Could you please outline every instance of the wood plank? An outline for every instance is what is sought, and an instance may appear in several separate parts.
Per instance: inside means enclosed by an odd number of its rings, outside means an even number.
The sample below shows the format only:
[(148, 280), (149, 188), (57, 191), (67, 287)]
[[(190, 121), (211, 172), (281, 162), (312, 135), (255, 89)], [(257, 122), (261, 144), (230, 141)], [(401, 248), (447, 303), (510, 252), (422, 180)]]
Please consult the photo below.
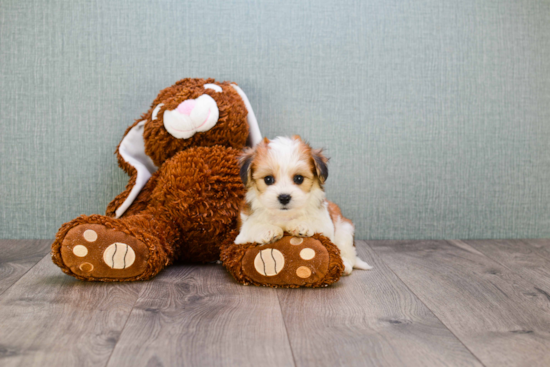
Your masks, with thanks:
[(530, 240), (526, 240), (529, 244), (530, 245), (540, 250), (544, 253), (546, 257), (550, 257), (550, 239), (528, 239)]
[(493, 260), (514, 272), (530, 283), (534, 285), (533, 290), (547, 296), (550, 302), (550, 252), (545, 249), (550, 249), (550, 240), (469, 240), (463, 242), (471, 246)]
[(374, 270), (364, 271), (356, 270), (348, 277), (326, 289), (300, 289), (280, 290), (279, 295), (286, 325), (297, 366), (369, 366), (373, 365), (404, 366), (477, 366), (482, 365), (464, 346), (398, 278), (363, 241), (358, 241), (357, 245), (360, 256), (370, 264), (374, 266)]
[(458, 338), (487, 366), (550, 366), (550, 301), (545, 295), (533, 291), (533, 285), (501, 265), (490, 259), (464, 242), (432, 241), (367, 241), (389, 266)]
[(109, 366), (250, 366), (289, 366), (294, 364), (275, 289), (238, 285), (219, 264), (172, 266), (156, 277), (155, 282), (149, 282), (139, 298), (110, 360)]
[(60, 269), (51, 262), (50, 255), (46, 256), (0, 297), (0, 366), (105, 366), (136, 300), (142, 283), (93, 283), (79, 281), (62, 273)]
[(0, 240), (0, 295), (13, 284), (31, 268), (39, 262), (49, 251), (52, 240)]

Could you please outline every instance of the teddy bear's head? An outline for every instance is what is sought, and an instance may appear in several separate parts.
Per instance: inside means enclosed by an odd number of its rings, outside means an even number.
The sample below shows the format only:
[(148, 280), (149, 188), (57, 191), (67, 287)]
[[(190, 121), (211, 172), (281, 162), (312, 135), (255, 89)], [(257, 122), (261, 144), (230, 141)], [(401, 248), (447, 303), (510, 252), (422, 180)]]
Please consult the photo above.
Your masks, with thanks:
[(145, 152), (157, 166), (176, 153), (189, 147), (221, 145), (241, 149), (245, 146), (249, 135), (249, 123), (251, 111), (245, 95), (236, 85), (229, 82), (218, 83), (213, 79), (184, 79), (161, 91), (156, 98), (148, 112), (141, 118), (145, 121), (143, 134), (145, 145)]
[(187, 79), (181, 80), (160, 92), (147, 112), (127, 130), (117, 149), (120, 166), (132, 176), (137, 173), (135, 184), (125, 202), (117, 210), (117, 216), (122, 215), (154, 172), (167, 160), (179, 152), (192, 147), (221, 145), (241, 150), (245, 145), (254, 146), (262, 139), (256, 119), (246, 95), (237, 85), (230, 82), (217, 82), (213, 79)]

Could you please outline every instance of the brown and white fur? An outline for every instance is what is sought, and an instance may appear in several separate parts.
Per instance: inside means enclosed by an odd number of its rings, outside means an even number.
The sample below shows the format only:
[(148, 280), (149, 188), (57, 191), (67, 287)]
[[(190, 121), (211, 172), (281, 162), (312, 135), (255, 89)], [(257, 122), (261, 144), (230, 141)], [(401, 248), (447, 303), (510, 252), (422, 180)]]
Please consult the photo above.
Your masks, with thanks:
[(328, 176), (327, 159), (320, 150), (314, 150), (298, 136), (291, 137), (278, 137), (270, 141), (266, 138), (254, 148), (247, 149), (240, 158), (241, 177), (247, 189), (246, 197), (240, 215), (240, 232), (234, 243), (238, 244), (253, 243), (267, 244), (281, 239), (284, 231), (296, 236), (308, 237), (318, 232), (329, 238), (340, 250), (345, 267), (344, 274), (349, 275), (353, 268), (366, 270), (372, 268), (357, 256), (354, 244), (354, 224), (343, 216), (338, 206), (326, 199), (323, 185)]

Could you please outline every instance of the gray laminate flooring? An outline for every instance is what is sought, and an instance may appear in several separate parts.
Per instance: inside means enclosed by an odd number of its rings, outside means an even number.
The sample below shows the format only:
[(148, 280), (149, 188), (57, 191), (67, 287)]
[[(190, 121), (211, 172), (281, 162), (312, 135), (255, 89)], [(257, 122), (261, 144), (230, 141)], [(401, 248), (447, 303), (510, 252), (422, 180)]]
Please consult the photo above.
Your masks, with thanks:
[(0, 366), (358, 366), (550, 366), (550, 240), (414, 241), (357, 241), (359, 255), (375, 268), (370, 271), (357, 271), (327, 289), (277, 289), (238, 285), (220, 265), (175, 265), (165, 270), (152, 281), (128, 283), (86, 283), (65, 275), (50, 261), (49, 240), (0, 240)]

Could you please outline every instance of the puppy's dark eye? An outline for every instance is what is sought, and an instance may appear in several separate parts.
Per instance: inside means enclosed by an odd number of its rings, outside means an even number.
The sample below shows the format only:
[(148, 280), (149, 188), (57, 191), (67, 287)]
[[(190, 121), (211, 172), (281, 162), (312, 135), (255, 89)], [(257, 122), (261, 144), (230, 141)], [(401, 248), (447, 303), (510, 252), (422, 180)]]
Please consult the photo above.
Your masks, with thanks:
[(304, 179), (305, 178), (301, 175), (295, 175), (293, 179), (294, 183), (298, 185), (301, 185), (303, 183)]
[(273, 176), (266, 176), (265, 178), (264, 176), (264, 181), (266, 185), (270, 185), (274, 184), (275, 180)]

